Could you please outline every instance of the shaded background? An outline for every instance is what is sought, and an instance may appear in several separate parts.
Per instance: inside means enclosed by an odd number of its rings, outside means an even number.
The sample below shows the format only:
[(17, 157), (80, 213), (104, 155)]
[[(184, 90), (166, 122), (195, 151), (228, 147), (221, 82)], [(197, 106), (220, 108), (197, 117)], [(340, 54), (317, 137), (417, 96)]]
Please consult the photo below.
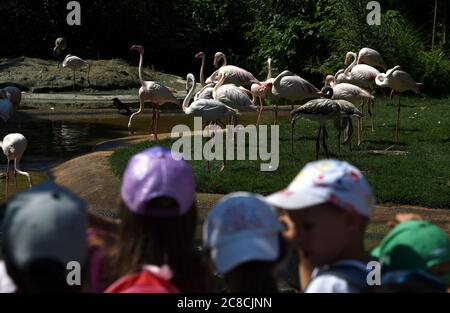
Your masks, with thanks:
[[(325, 74), (333, 73), (343, 66), (343, 59), (347, 50), (356, 51), (362, 47), (369, 46), (380, 51), (389, 67), (399, 64), (417, 80), (425, 83), (425, 92), (436, 97), (450, 93), (447, 83), (450, 79), (449, 43), (446, 37), (450, 24), (449, 18), (450, 0), (411, 1), (391, 0), (380, 1), (383, 13), (381, 26), (369, 26), (366, 22), (368, 1), (358, 0), (169, 0), (81, 0), (82, 26), (67, 26), (66, 21), (68, 1), (46, 0), (1, 0), (0, 5), (0, 33), (2, 37), (0, 48), (0, 57), (17, 57), (22, 55), (50, 59), (55, 38), (62, 36), (68, 40), (67, 52), (89, 59), (123, 58), (135, 65), (139, 59), (128, 50), (132, 44), (142, 44), (146, 49), (146, 65), (153, 65), (156, 70), (173, 73), (183, 76), (188, 72), (197, 73), (199, 65), (193, 61), (194, 54), (201, 50), (207, 53), (208, 74), (212, 69), (212, 56), (217, 51), (224, 51), (229, 57), (229, 63), (244, 67), (262, 78), (266, 75), (265, 61), (269, 57), (273, 57), (275, 72), (288, 68), (318, 84)], [(434, 14), (437, 9), (434, 46), (432, 45)]]

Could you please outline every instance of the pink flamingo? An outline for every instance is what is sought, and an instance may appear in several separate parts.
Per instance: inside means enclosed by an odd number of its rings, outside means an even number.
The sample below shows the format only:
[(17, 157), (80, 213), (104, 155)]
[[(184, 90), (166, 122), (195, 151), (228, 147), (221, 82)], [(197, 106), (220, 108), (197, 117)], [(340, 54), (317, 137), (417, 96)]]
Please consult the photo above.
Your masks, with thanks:
[[(213, 81), (221, 81), (221, 78), (224, 77), (223, 84), (233, 84), (237, 86), (251, 85), (253, 83), (260, 83), (253, 75), (253, 74), (239, 67), (231, 65), (223, 65), (211, 76)], [(220, 52), (217, 52), (214, 58), (214, 66), (218, 69), (220, 59), (224, 59), (226, 63), (226, 58), (224, 54)]]
[(390, 96), (391, 100), (395, 92), (399, 93), (399, 99), (397, 108), (396, 131), (396, 139), (398, 142), (398, 132), (400, 120), (400, 93), (410, 90), (415, 92), (416, 94), (420, 94), (420, 89), (423, 85), (420, 83), (415, 82), (413, 78), (406, 72), (401, 70), (401, 66), (395, 66), (395, 67), (387, 71), (386, 74), (382, 73), (377, 76), (375, 81), (377, 85), (383, 88), (387, 87), (392, 89)]
[[(357, 60), (357, 64), (365, 64), (369, 65), (373, 67), (380, 67), (384, 69), (384, 70), (388, 70), (387, 69), (386, 65), (380, 53), (377, 51), (373, 49), (365, 47), (360, 50), (358, 54)], [(349, 58), (350, 53), (354, 53), (352, 52), (348, 52), (344, 61), (345, 65), (348, 65), (349, 61), (348, 56)]]
[(129, 119), (128, 126), (131, 133), (133, 132), (131, 128), (132, 119), (137, 115), (143, 112), (145, 102), (151, 102), (153, 105), (153, 112), (151, 130), (154, 135), (155, 140), (158, 140), (157, 136), (158, 134), (158, 123), (160, 118), (160, 114), (158, 106), (162, 105), (166, 103), (174, 103), (179, 105), (179, 102), (173, 94), (176, 90), (172, 88), (169, 88), (158, 83), (153, 81), (145, 81), (143, 75), (143, 62), (144, 48), (139, 45), (133, 45), (130, 50), (136, 50), (140, 53), (139, 72), (139, 78), (141, 83), (141, 87), (139, 90), (139, 96), (140, 106), (139, 110), (131, 115)]
[[(264, 83), (263, 84), (253, 83), (251, 86), (250, 90), (253, 97), (252, 103), (253, 102), (256, 106), (256, 99), (259, 99), (260, 109), (261, 113), (264, 107), (265, 99), (268, 97), (274, 97), (272, 93), (272, 85), (274, 80), (275, 80), (272, 76), (272, 60), (270, 57), (267, 61), (268, 67), (268, 72), (267, 77)], [(274, 107), (274, 118), (273, 123), (275, 124), (276, 123), (275, 118), (275, 111), (276, 109)], [(259, 124), (259, 120), (258, 118), (258, 122)]]

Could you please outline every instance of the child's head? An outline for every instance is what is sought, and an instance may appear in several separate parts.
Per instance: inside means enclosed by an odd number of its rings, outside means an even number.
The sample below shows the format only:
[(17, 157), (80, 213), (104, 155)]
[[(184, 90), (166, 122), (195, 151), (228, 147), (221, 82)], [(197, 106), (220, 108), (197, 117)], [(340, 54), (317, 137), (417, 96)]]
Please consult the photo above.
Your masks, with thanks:
[(364, 231), (375, 204), (375, 198), (370, 187), (359, 170), (355, 167), (345, 162), (330, 160), (308, 163), (286, 189), (271, 195), (266, 198), (269, 203), (277, 207), (288, 211), (290, 217), (294, 223), (296, 229), (295, 244), (314, 265), (319, 266), (330, 264), (341, 259), (354, 258), (356, 253), (362, 253)]
[(385, 238), (381, 242), (379, 246), (372, 251), (372, 255), (380, 260), (385, 268), (391, 270), (423, 270), (428, 271), (437, 277), (448, 286), (450, 286), (450, 239), (446, 232), (437, 226), (427, 221), (419, 220), (409, 220), (401, 223), (391, 230)]
[[(65, 189), (53, 183), (46, 183), (15, 195), (7, 204), (5, 216), (2, 227), (4, 238), (3, 251), (8, 272), (21, 292), (77, 292), (81, 290), (81, 285), (71, 285), (67, 284), (68, 269), (68, 262), (77, 261), (81, 271), (85, 261), (87, 247), (86, 240), (86, 215), (83, 201)], [(70, 270), (78, 267), (70, 265)], [(77, 276), (81, 279), (81, 272)]]
[(209, 251), (216, 271), (223, 276), (228, 289), (233, 292), (273, 292), (277, 291), (276, 281), (274, 276), (275, 266), (285, 255), (285, 246), (281, 235), (282, 227), (274, 210), (266, 202), (262, 196), (243, 192), (231, 194), (225, 197), (211, 210), (204, 224), (204, 232), (203, 236), (205, 245)]
[(200, 264), (194, 264), (194, 238), (197, 219), (197, 213), (195, 205), (195, 185), (192, 171), (187, 161), (174, 159), (170, 150), (158, 146), (144, 151), (132, 157), (125, 171), (121, 191), (121, 203), (119, 209), (119, 213), (121, 220), (117, 250), (117, 276), (121, 276), (138, 271), (146, 264), (159, 265), (169, 265), (174, 274), (174, 281), (181, 290), (186, 291), (192, 290), (192, 267), (198, 268)]

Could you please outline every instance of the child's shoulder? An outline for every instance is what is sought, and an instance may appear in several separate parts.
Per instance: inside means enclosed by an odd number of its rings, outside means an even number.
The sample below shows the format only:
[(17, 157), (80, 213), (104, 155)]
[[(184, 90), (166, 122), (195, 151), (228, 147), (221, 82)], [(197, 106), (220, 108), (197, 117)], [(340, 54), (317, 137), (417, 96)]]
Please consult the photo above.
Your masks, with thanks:
[(317, 269), (314, 271), (312, 280), (304, 291), (307, 293), (358, 293), (363, 291), (367, 286), (367, 277), (368, 271), (365, 263), (355, 260), (346, 260), (344, 261), (340, 261), (328, 266)]

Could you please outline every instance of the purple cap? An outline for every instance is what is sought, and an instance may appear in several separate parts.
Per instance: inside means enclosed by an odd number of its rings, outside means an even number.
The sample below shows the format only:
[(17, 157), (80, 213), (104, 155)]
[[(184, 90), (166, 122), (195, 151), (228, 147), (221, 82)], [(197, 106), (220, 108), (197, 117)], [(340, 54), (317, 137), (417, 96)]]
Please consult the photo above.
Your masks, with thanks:
[[(184, 160), (175, 160), (170, 150), (162, 147), (156, 147), (146, 150), (133, 156), (128, 163), (127, 167), (124, 174), (121, 190), (121, 198), (127, 206), (133, 213), (142, 215), (160, 217), (170, 217), (183, 215), (191, 208), (195, 200), (195, 184), (192, 171), (188, 163)], [(175, 199), (179, 206), (175, 208), (156, 208), (147, 206), (148, 201), (160, 197), (169, 197)]]

